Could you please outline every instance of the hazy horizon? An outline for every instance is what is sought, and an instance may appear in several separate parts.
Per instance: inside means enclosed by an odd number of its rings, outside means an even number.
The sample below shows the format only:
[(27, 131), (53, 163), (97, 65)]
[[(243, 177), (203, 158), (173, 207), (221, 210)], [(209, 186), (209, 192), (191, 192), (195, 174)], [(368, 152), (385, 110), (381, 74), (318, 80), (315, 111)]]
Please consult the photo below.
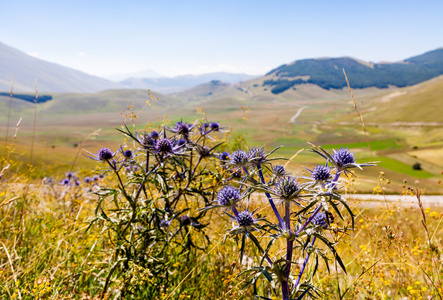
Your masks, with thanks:
[(199, 74), (217, 72), (245, 73), (252, 75), (263, 74), (278, 66), (299, 59), (307, 58), (348, 56), (371, 62), (389, 61), (394, 62), (441, 47), (443, 36), (440, 14), (443, 9), (443, 1), (399, 1), (360, 3), (348, 1), (319, 1), (305, 2), (283, 1), (272, 3), (261, 1), (252, 1), (212, 3), (201, 1), (184, 2), (166, 1), (153, 2), (145, 1), (118, 2), (114, 1), (88, 1), (64, 2), (51, 0), (42, 2), (24, 1), (2, 1), (3, 16), (0, 20), (0, 41), (35, 57), (102, 77), (151, 70), (168, 77), (189, 74)]

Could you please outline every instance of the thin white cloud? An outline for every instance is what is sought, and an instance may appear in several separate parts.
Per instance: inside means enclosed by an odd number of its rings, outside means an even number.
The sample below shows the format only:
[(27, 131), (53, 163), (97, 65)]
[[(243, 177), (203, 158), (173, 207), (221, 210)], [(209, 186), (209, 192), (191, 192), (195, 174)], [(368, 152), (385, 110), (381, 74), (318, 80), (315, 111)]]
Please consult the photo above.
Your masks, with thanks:
[(85, 56), (87, 54), (84, 52), (79, 52), (78, 54), (81, 56)]

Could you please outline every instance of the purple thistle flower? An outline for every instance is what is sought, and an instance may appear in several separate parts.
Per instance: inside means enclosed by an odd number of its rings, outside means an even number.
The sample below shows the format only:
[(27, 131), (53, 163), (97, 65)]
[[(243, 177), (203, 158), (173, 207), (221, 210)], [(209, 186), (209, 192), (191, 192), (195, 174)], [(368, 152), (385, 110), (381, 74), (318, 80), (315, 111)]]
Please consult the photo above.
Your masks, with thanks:
[(132, 158), (133, 154), (131, 150), (126, 150), (122, 152), (123, 156), (128, 159), (131, 158)]
[(229, 155), (229, 153), (225, 151), (226, 152), (224, 152), (219, 155), (219, 159), (223, 161), (227, 161), (229, 158), (230, 153)]
[(289, 176), (288, 177), (284, 177), (280, 179), (279, 179), (274, 188), (275, 193), (283, 200), (291, 200), (295, 198), (300, 190), (300, 188), (296, 178)]
[(187, 226), (191, 224), (191, 218), (187, 215), (182, 215), (184, 216), (180, 216), (180, 221), (183, 226)]
[(212, 131), (218, 131), (220, 130), (220, 126), (219, 123), (215, 122), (213, 122), (208, 126), (210, 127)]
[(176, 142), (176, 146), (181, 147), (185, 145), (186, 145), (187, 141), (185, 139), (181, 138), (177, 141)]
[(92, 181), (90, 177), (85, 177), (84, 180), (84, 182), (88, 184), (92, 182), (90, 181)]
[(330, 167), (329, 167), (322, 165), (317, 165), (313, 170), (311, 173), (312, 173), (312, 178), (317, 181), (325, 181), (329, 179), (330, 179), (331, 175), (330, 171)]
[(237, 150), (230, 155), (231, 161), (232, 164), (238, 166), (245, 166), (248, 162), (248, 155), (246, 152), (241, 150)]
[(252, 213), (248, 211), (242, 211), (235, 217), (235, 221), (242, 227), (247, 227), (253, 225), (255, 222), (255, 220)]
[(74, 182), (76, 186), (80, 186), (80, 182), (77, 178)]
[(159, 133), (156, 131), (152, 131), (149, 135), (150, 138), (154, 140), (157, 140), (159, 137)]
[(257, 165), (262, 164), (266, 162), (267, 155), (264, 149), (265, 148), (261, 148), (253, 147), (248, 153), (248, 158), (251, 163)]
[(97, 154), (98, 159), (102, 161), (108, 161), (112, 159), (114, 155), (110, 149), (104, 147), (100, 149)]
[(99, 174), (99, 179), (103, 179), (104, 178), (104, 174), (102, 173), (103, 174)]
[(285, 166), (279, 165), (275, 165), (277, 166), (274, 166), (273, 170), (273, 174), (277, 177), (285, 177), (283, 176), (287, 175), (286, 171), (284, 167)]
[(354, 153), (351, 153), (348, 148), (342, 148), (338, 151), (335, 151), (334, 149), (334, 155), (333, 153), (332, 157), (334, 161), (337, 165), (340, 168), (348, 164), (352, 164), (355, 163)]
[(187, 136), (191, 130), (192, 128), (192, 126), (187, 124), (184, 122), (178, 121), (180, 122), (177, 122), (174, 129), (173, 128), (173, 132), (179, 134), (183, 136)]
[(154, 147), (156, 144), (156, 140), (150, 137), (150, 135), (144, 134), (141, 136), (139, 138), (137, 134), (137, 139), (142, 146), (146, 149), (150, 149)]
[(323, 228), (327, 228), (328, 224), (328, 220), (327, 219), (329, 216), (329, 220), (332, 224), (333, 220), (333, 218), (331, 213), (327, 212), (325, 213), (319, 213), (312, 219), (312, 223), (317, 226), (319, 226)]
[(219, 204), (223, 206), (228, 207), (233, 205), (240, 200), (241, 196), (239, 190), (231, 186), (224, 186), (220, 191), (217, 196), (217, 200)]
[(97, 175), (94, 175), (92, 179), (93, 181), (98, 182), (100, 179), (101, 178)]
[(61, 183), (64, 185), (69, 186), (71, 183), (70, 179), (66, 178), (64, 179), (63, 179)]
[(75, 174), (71, 172), (68, 172), (64, 175), (66, 175), (66, 178), (70, 179), (74, 177)]
[(156, 147), (155, 145), (155, 150), (160, 153), (165, 154), (171, 153), (173, 150), (173, 146), (170, 140), (166, 138), (165, 138), (158, 140)]

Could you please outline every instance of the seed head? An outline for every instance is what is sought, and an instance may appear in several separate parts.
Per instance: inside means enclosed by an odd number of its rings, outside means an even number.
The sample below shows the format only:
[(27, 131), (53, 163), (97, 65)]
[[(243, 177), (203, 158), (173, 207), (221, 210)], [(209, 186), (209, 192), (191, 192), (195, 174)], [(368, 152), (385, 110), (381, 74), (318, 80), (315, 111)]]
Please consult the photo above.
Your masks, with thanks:
[(239, 190), (231, 186), (224, 186), (220, 191), (217, 196), (217, 200), (220, 205), (228, 207), (234, 205), (240, 198), (240, 194)]
[(103, 147), (103, 148), (98, 151), (97, 157), (102, 161), (108, 161), (112, 159), (113, 158), (113, 154), (111, 150), (108, 148)]
[(274, 189), (275, 193), (283, 200), (290, 200), (294, 199), (299, 191), (299, 185), (296, 179), (296, 178), (289, 176), (279, 179), (277, 182)]
[(324, 181), (328, 180), (331, 176), (330, 172), (330, 168), (326, 166), (322, 165), (317, 165), (312, 172), (312, 178), (317, 181)]
[(247, 227), (252, 225), (255, 221), (252, 214), (248, 211), (243, 211), (238, 214), (235, 219), (239, 226), (243, 227)]
[(342, 167), (347, 164), (351, 164), (355, 162), (354, 153), (352, 153), (346, 148), (342, 148), (338, 151), (335, 151), (334, 149), (334, 153), (332, 156), (333, 159), (338, 166), (338, 167)]

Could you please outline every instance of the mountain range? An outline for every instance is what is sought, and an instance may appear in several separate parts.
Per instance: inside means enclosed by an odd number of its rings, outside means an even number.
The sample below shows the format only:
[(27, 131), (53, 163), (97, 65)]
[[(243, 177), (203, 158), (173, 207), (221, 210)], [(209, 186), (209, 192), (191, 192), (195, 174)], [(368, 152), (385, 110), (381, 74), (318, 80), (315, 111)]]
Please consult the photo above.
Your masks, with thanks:
[[(312, 86), (319, 92), (326, 91), (340, 90), (346, 86), (346, 81), (342, 71), (345, 69), (352, 88), (374, 88), (383, 89), (391, 86), (400, 87), (410, 86), (425, 81), (443, 74), (443, 48), (438, 49), (394, 63), (378, 63), (366, 62), (349, 57), (310, 59), (297, 60), (291, 63), (282, 65), (259, 77), (245, 74), (235, 74), (222, 72), (198, 75), (187, 75), (172, 77), (149, 78), (131, 77), (121, 81), (115, 82), (33, 57), (0, 42), (0, 91), (9, 92), (11, 84), (11, 75), (14, 74), (14, 91), (31, 93), (35, 91), (34, 83), (37, 78), (39, 92), (61, 92), (90, 93), (110, 89), (149, 89), (163, 93), (174, 93), (186, 90), (205, 83), (216, 80), (230, 84), (243, 82), (240, 87), (253, 86), (254, 94), (258, 91), (270, 93), (275, 95)], [(150, 69), (142, 72), (127, 75), (158, 75)]]

